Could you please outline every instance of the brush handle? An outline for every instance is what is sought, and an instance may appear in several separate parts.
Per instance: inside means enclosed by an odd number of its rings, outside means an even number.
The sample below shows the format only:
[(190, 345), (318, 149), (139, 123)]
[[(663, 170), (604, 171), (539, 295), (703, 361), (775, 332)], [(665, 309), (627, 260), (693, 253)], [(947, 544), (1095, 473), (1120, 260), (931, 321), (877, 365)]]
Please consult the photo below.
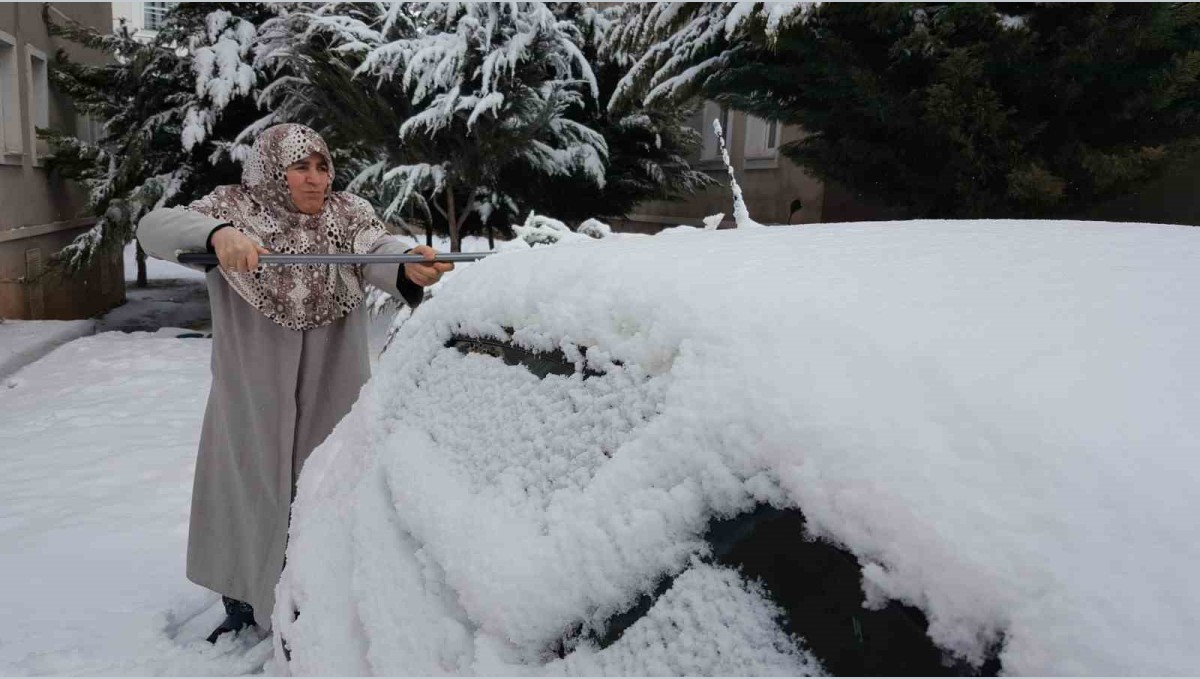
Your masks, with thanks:
[[(493, 251), (465, 253), (440, 253), (431, 261), (420, 255), (406, 254), (264, 254), (259, 256), (259, 262), (263, 264), (346, 264), (350, 265), (398, 263), (402, 264), (436, 262), (469, 262), (478, 260), (494, 253)], [(185, 253), (178, 256), (179, 264), (214, 265), (220, 264), (217, 255), (208, 253)]]

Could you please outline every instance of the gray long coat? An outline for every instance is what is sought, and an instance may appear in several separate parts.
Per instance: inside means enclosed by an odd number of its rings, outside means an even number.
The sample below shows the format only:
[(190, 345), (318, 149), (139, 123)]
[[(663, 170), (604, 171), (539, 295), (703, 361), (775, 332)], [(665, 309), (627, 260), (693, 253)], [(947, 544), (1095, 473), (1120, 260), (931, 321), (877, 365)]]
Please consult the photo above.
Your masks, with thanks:
[[(240, 297), (215, 267), (206, 275), (213, 320), (212, 384), (204, 419), (195, 474), (187, 556), (187, 577), (196, 584), (253, 605), (257, 625), (269, 630), (277, 582), (282, 571), (295, 482), (306, 459), (350, 409), (369, 376), (366, 309), (362, 306), (332, 324), (309, 330), (291, 330), (276, 324)], [(158, 208), (140, 220), (136, 236), (147, 254), (173, 262), (182, 252), (205, 252), (209, 234), (222, 221), (181, 208)], [(414, 306), (420, 301), (421, 289), (406, 283), (403, 290), (397, 289), (398, 264), (364, 265), (365, 281)], [(402, 242), (387, 236), (376, 243), (372, 253), (401, 253), (408, 249)]]

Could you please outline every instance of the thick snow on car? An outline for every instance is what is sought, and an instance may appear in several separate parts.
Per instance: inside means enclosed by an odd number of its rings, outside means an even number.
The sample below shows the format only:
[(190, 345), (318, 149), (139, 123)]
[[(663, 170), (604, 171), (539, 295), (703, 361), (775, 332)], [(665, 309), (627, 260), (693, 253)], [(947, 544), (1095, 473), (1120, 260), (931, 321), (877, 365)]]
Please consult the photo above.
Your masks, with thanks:
[(707, 231), (685, 229), (658, 236), (569, 243), (499, 254), (464, 268), (402, 324), (354, 409), (310, 459), (300, 479), (275, 617), (277, 660), (294, 674), (716, 675), (799, 674), (1189, 674), (1200, 665), (1200, 579), (1200, 389), (1200, 230), (1179, 226), (1070, 222), (918, 221)]

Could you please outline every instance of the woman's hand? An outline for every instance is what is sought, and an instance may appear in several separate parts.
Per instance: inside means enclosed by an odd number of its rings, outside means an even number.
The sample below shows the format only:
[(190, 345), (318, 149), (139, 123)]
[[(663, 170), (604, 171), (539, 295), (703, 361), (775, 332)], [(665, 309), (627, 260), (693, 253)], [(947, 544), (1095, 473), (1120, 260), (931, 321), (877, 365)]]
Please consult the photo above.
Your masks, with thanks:
[(267, 249), (262, 247), (240, 231), (232, 227), (226, 227), (217, 230), (212, 236), (211, 241), (221, 266), (225, 271), (244, 273), (252, 271), (257, 268), (259, 255), (269, 253)]
[[(443, 273), (454, 269), (454, 264), (450, 262), (432, 262), (417, 264), (405, 264), (405, 275), (408, 280), (421, 287), (427, 287), (437, 282), (441, 277)], [(419, 245), (408, 251), (411, 254), (423, 255), (426, 260), (432, 260), (439, 252), (425, 245)]]

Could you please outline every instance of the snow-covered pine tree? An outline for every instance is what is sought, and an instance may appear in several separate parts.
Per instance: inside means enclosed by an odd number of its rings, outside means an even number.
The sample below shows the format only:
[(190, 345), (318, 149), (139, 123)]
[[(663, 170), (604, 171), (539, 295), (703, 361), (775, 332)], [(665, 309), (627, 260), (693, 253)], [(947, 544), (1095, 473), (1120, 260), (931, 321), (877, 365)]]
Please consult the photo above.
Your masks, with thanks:
[(579, 171), (567, 176), (513, 172), (505, 174), (504, 193), (515, 197), (523, 207), (577, 224), (594, 217), (611, 217), (627, 214), (639, 202), (658, 199), (667, 200), (688, 195), (714, 182), (707, 174), (691, 168), (685, 157), (700, 143), (700, 134), (687, 123), (695, 110), (692, 102), (664, 98), (645, 107), (628, 101), (612, 107), (606, 106), (631, 62), (628, 56), (613, 49), (608, 36), (618, 32), (632, 6), (621, 4), (599, 7), (581, 3), (556, 3), (550, 6), (561, 21), (571, 21), (581, 38), (580, 47), (595, 73), (599, 97), (585, 91), (585, 105), (568, 109), (566, 116), (600, 133), (607, 141), (609, 152), (603, 187), (598, 187)]
[[(183, 180), (181, 164), (164, 172), (155, 172), (169, 165), (162, 151), (154, 114), (172, 107), (165, 99), (173, 89), (167, 84), (179, 75), (175, 57), (168, 50), (135, 41), (124, 23), (110, 36), (46, 12), (46, 23), (52, 33), (114, 56), (117, 62), (100, 67), (71, 62), (62, 51), (58, 53), (49, 73), (52, 83), (71, 96), (77, 111), (103, 123), (103, 136), (94, 143), (84, 142), (69, 134), (51, 130), (39, 130), (39, 134), (50, 141), (54, 152), (46, 162), (66, 177), (80, 181), (88, 191), (87, 209), (98, 218), (96, 225), (58, 253), (54, 261), (69, 271), (78, 271), (99, 251), (120, 248), (132, 237), (135, 222), (149, 207), (171, 198)], [(145, 286), (144, 257), (139, 256), (138, 286)]]
[[(414, 101), (411, 88), (403, 87), (404, 69), (360, 71), (372, 51), (384, 45), (413, 45), (415, 41), (445, 39), (445, 9), (416, 4), (327, 3), (284, 12), (261, 29), (255, 67), (270, 72), (275, 84), (265, 90), (261, 105), (283, 119), (304, 122), (321, 131), (339, 154), (339, 166), (353, 170), (353, 176), (408, 166), (404, 217), (428, 215), (440, 230), (447, 226), (443, 199), (431, 195), (438, 184), (433, 167), (441, 167), (446, 145), (439, 135), (406, 134), (404, 140), (396, 133), (413, 117), (428, 111), (428, 101)], [(596, 7), (582, 3), (553, 3), (547, 6), (558, 20), (560, 35), (575, 45), (591, 67), (598, 88), (580, 87), (581, 103), (568, 106), (558, 115), (602, 135), (609, 149), (602, 186), (596, 179), (593, 166), (579, 162), (568, 172), (547, 173), (542, 165), (488, 154), (500, 168), (498, 185), (483, 184), (475, 214), (466, 215), (461, 227), (474, 230), (495, 225), (506, 231), (530, 211), (556, 215), (574, 224), (589, 217), (622, 215), (642, 200), (681, 197), (710, 182), (707, 175), (693, 170), (684, 159), (700, 138), (686, 122), (691, 110), (689, 103), (665, 99), (646, 109), (634, 103), (609, 110), (604, 106), (631, 62), (624, 55), (608, 51), (608, 33), (622, 23), (623, 6)], [(394, 181), (357, 181), (354, 190), (373, 201), (389, 222), (398, 215), (393, 203), (402, 192)], [(487, 133), (464, 133), (458, 132), (468, 145), (477, 144), (468, 135), (485, 138)], [(540, 56), (530, 51), (522, 60), (536, 60)], [(484, 128), (496, 116), (484, 114)], [(454, 134), (450, 125), (441, 134)], [(486, 61), (481, 53), (474, 61)]]
[[(416, 7), (400, 3), (387, 6), (376, 3), (337, 2), (288, 5), (261, 27), (255, 50), (254, 67), (269, 76), (271, 84), (263, 89), (258, 102), (267, 115), (238, 136), (238, 145), (251, 143), (259, 130), (278, 122), (301, 122), (319, 131), (329, 145), (339, 170), (334, 184), (340, 191), (362, 170), (378, 161), (381, 152), (393, 153), (398, 146), (393, 142), (400, 124), (416, 111), (407, 95), (397, 88), (377, 88), (366, 77), (355, 78), (355, 70), (362, 62), (362, 55), (351, 50), (366, 44), (377, 45), (418, 35), (410, 15)], [(363, 197), (373, 198), (367, 191)]]
[(1200, 8), (1192, 3), (834, 3), (806, 5), (738, 3), (654, 4), (630, 5), (629, 18), (613, 34), (615, 45), (636, 60), (609, 105), (632, 99), (646, 105), (665, 97), (704, 96), (760, 117), (803, 127), (808, 135), (782, 146), (780, 152), (819, 176), (910, 217), (1083, 217), (1108, 200), (1131, 191), (1200, 149), (1197, 84), (1200, 79)]
[(1200, 9), (1195, 3), (872, 3), (861, 6), (828, 2), (767, 40), (757, 28), (746, 32), (745, 46), (705, 87), (709, 96), (741, 110), (801, 126), (811, 134), (781, 147), (781, 153), (817, 174), (909, 217), (958, 218), (1087, 217), (1096, 206), (1137, 188), (1200, 150)]
[[(342, 127), (342, 136), (358, 135), (361, 140), (348, 142), (365, 154), (358, 159), (358, 173), (349, 188), (375, 201), (385, 219), (399, 217), (407, 209), (417, 209), (429, 222), (446, 226), (453, 250), (459, 250), (461, 230), (469, 218), (485, 219), (498, 210), (514, 212), (518, 203), (504, 191), (504, 176), (514, 173), (559, 176), (581, 175), (594, 187), (604, 187), (608, 147), (602, 135), (567, 115), (600, 92), (593, 71), (579, 46), (582, 40), (574, 23), (560, 20), (545, 3), (429, 3), (417, 5), (362, 6), (332, 5), (272, 26), (307, 47), (288, 52), (277, 38), (268, 53), (279, 63), (315, 68), (324, 89), (320, 96), (325, 105), (289, 104), (319, 86), (292, 81), (293, 91), (282, 104), (326, 121), (318, 128)], [(354, 69), (350, 78), (337, 66), (308, 64), (299, 52), (321, 43)], [(337, 119), (348, 112), (355, 116), (352, 122)]]
[[(186, 39), (190, 47), (188, 56), (194, 76), (194, 96), (189, 98), (180, 139), (185, 150), (201, 149), (210, 150), (209, 161), (214, 164), (226, 158), (240, 163), (248, 153), (253, 140), (248, 143), (239, 135), (247, 129), (265, 129), (261, 122), (264, 118), (271, 120), (271, 114), (263, 116), (257, 104), (263, 89), (273, 84), (273, 80), (255, 69), (253, 49), (257, 43), (259, 27), (277, 16), (286, 6), (257, 3), (182, 3), (174, 12), (173, 30), (179, 34), (175, 41)], [(252, 117), (259, 126), (244, 123)]]
[[(78, 24), (47, 8), (46, 21), (52, 33), (112, 55), (115, 61), (98, 67), (73, 62), (60, 50), (49, 73), (55, 85), (72, 97), (78, 111), (104, 123), (102, 137), (93, 144), (53, 130), (38, 130), (55, 148), (48, 162), (66, 177), (80, 181), (88, 191), (88, 211), (97, 217), (97, 224), (57, 254), (54, 262), (69, 271), (77, 270), (101, 249), (122, 247), (131, 239), (137, 221), (152, 208), (186, 203), (221, 184), (238, 182), (239, 167), (222, 156), (222, 139), (229, 139), (257, 116), (253, 96), (258, 78), (244, 67), (257, 25), (274, 12), (265, 5), (250, 3), (181, 4), (171, 11), (162, 30), (150, 42), (135, 41), (125, 25), (110, 36)], [(144, 257), (139, 249), (138, 286), (146, 285)]]

